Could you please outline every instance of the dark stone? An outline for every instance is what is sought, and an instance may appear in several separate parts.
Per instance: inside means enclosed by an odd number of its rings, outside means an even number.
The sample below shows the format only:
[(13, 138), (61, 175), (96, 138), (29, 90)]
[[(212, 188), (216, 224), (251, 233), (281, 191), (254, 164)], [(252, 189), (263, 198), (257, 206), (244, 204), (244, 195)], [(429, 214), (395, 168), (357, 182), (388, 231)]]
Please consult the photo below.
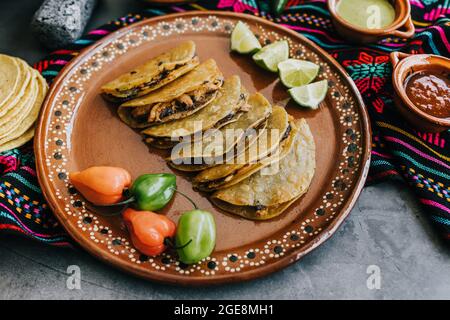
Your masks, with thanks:
[(325, 210), (321, 208), (320, 208), (316, 210), (316, 214), (319, 216), (323, 216), (325, 214)]
[(67, 178), (67, 176), (64, 172), (60, 172), (59, 174), (58, 172), (58, 178), (61, 180), (63, 180)]
[(73, 195), (77, 193), (77, 190), (73, 187), (69, 187), (68, 189), (69, 193)]
[(82, 202), (80, 200), (76, 200), (75, 202), (74, 200), (73, 206), (76, 207), (81, 207), (82, 206)]
[(88, 21), (97, 2), (96, 0), (45, 0), (34, 16), (31, 24), (32, 30), (37, 36), (40, 41), (50, 49), (57, 49), (71, 44), (81, 36)]
[(290, 236), (290, 240), (293, 241), (298, 241), (299, 240), (299, 236), (297, 234), (293, 234)]
[(353, 153), (353, 152), (357, 151), (357, 147), (358, 148), (356, 144), (355, 143), (351, 143), (348, 147), (348, 151)]
[(93, 221), (91, 217), (84, 217), (83, 219), (83, 223), (88, 224), (92, 223), (92, 221)]
[(277, 254), (279, 254), (283, 252), (283, 248), (280, 246), (275, 246), (273, 249), (273, 251)]

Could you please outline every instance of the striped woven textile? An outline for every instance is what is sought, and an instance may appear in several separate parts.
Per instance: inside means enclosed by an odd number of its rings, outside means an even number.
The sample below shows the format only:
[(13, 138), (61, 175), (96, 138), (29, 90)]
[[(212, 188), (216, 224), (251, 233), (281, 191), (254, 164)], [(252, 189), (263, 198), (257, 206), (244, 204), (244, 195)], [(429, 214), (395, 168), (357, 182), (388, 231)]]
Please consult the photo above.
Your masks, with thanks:
[[(63, 67), (84, 48), (94, 43), (106, 35), (143, 19), (175, 12), (191, 10), (225, 10), (250, 13), (275, 22), (302, 34), (326, 50), (343, 65), (356, 84), (364, 99), (370, 115), (373, 132), (373, 144), (372, 159), (368, 182), (370, 184), (392, 179), (402, 179), (410, 188), (423, 208), (423, 213), (428, 216), (444, 239), (450, 239), (450, 131), (439, 133), (420, 132), (410, 127), (397, 113), (393, 103), (391, 77), (392, 67), (389, 61), (389, 53), (396, 51), (411, 53), (430, 53), (450, 57), (450, 0), (411, 0), (412, 16), (417, 32), (414, 38), (407, 40), (396, 38), (388, 38), (372, 45), (356, 46), (348, 43), (337, 35), (331, 23), (325, 0), (289, 0), (287, 9), (281, 17), (272, 17), (266, 1), (246, 0), (207, 0), (185, 5), (166, 7), (149, 7), (144, 12), (125, 16), (88, 33), (69, 47), (54, 52), (47, 58), (35, 64), (35, 68), (39, 70), (50, 84)], [(0, 232), (10, 232), (55, 245), (68, 245), (71, 241), (60, 227), (45, 202), (36, 179), (32, 145), (27, 146), (0, 154)]]

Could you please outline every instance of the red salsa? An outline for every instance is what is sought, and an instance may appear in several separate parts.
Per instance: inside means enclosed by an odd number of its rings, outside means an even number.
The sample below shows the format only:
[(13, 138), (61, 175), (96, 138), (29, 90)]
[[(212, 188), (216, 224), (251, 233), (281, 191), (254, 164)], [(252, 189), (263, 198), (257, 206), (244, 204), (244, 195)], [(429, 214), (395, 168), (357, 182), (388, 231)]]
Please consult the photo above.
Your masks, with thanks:
[(449, 73), (436, 70), (428, 70), (414, 73), (405, 80), (406, 93), (409, 99), (421, 110), (433, 116), (441, 118), (450, 118), (450, 82)]

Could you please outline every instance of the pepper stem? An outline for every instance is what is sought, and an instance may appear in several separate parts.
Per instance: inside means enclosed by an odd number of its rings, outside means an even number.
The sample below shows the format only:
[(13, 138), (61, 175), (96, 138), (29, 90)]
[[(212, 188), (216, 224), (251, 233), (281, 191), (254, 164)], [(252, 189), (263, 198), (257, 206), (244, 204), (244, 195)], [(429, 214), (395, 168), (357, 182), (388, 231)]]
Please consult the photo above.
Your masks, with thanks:
[(182, 192), (174, 188), (173, 188), (175, 192), (176, 192), (181, 195), (185, 198), (193, 205), (194, 209), (198, 209), (198, 208), (195, 202), (188, 196)]
[(123, 201), (117, 203), (104, 205), (105, 204), (94, 204), (95, 206), (102, 207), (110, 207), (126, 205), (131, 203), (135, 201), (137, 199), (133, 196), (131, 196), (131, 197)]
[(171, 238), (168, 237), (164, 239), (164, 245), (165, 245), (172, 248), (172, 249), (177, 250), (182, 249), (189, 245), (192, 241), (192, 239), (191, 238), (188, 242), (181, 246), (177, 247), (175, 245), (171, 239)]

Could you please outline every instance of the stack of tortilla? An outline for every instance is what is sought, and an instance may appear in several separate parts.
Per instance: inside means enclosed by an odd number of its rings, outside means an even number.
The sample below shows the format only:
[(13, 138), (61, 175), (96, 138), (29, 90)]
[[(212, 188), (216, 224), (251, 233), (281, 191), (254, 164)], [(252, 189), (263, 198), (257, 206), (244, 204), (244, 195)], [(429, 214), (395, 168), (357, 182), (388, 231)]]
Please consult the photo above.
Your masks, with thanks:
[(21, 146), (33, 138), (34, 134), (34, 125), (47, 92), (48, 88), (47, 84), (39, 72), (33, 69), (24, 61), (18, 58), (0, 54), (0, 152), (16, 148)]
[(201, 63), (197, 57), (194, 42), (188, 41), (154, 58), (102, 87), (102, 93), (108, 100), (120, 103), (118, 113), (121, 120), (134, 129), (139, 130), (145, 142), (155, 148), (172, 149), (167, 161), (175, 169), (196, 174), (191, 181), (195, 189), (208, 193), (212, 202), (222, 209), (249, 219), (260, 220), (269, 219), (279, 215), (308, 190), (315, 171), (315, 144), (308, 125), (304, 119), (296, 120), (288, 114), (283, 107), (273, 106), (261, 93), (249, 94), (236, 74), (225, 80), (214, 59), (209, 59)]

